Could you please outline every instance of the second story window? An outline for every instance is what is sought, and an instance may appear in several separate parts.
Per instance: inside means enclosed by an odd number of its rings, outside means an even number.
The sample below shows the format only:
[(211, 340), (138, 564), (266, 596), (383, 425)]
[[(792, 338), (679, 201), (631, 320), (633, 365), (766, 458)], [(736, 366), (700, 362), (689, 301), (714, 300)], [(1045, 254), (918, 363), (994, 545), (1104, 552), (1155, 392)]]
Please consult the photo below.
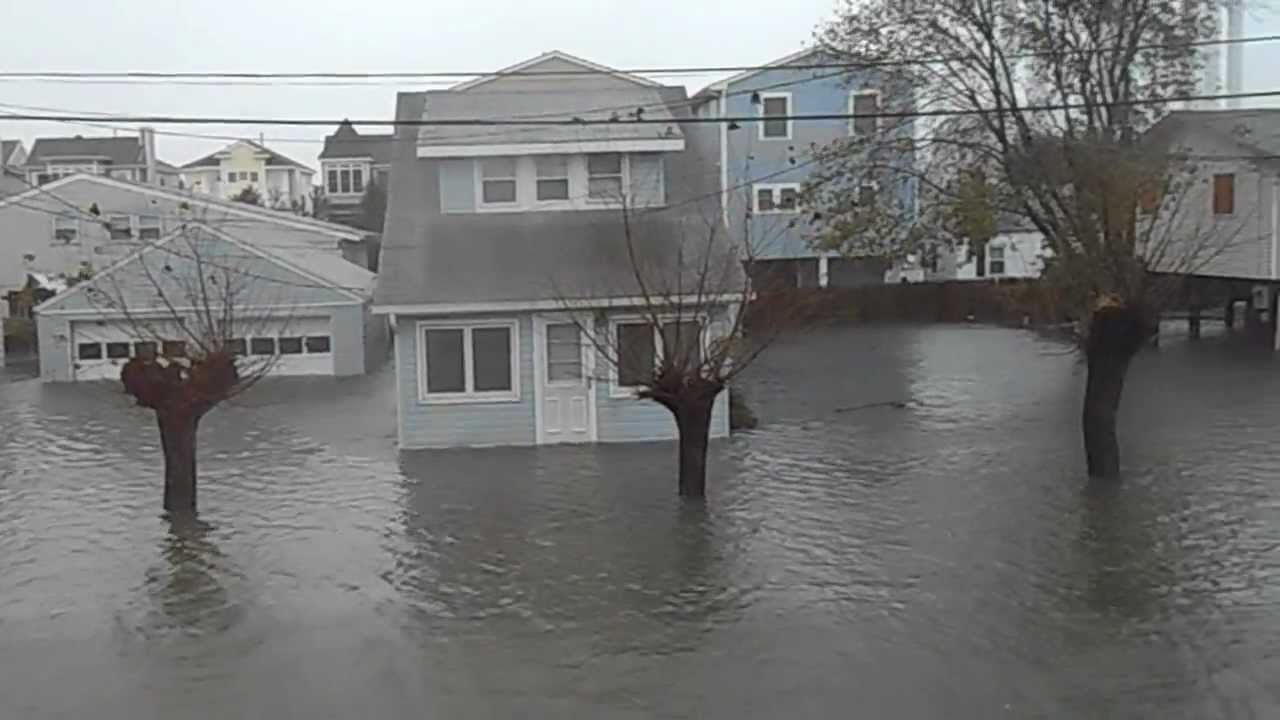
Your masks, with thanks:
[(110, 240), (129, 240), (132, 236), (132, 228), (131, 217), (127, 214), (123, 215), (108, 215), (107, 224), (108, 235)]
[(517, 202), (517, 178), (515, 157), (494, 157), (482, 159), (481, 164), (481, 199), (483, 204), (513, 204)]
[(325, 191), (331, 195), (360, 193), (364, 192), (365, 176), (365, 166), (357, 163), (338, 163), (334, 164), (326, 164), (326, 176)]
[(798, 211), (799, 207), (798, 199), (799, 193), (799, 184), (758, 184), (754, 186), (755, 213), (759, 214), (780, 213), (793, 213)]
[(53, 223), (53, 239), (55, 244), (75, 244), (79, 242), (79, 221), (76, 217), (62, 216), (54, 216)]
[(762, 94), (759, 111), (763, 120), (760, 124), (760, 140), (781, 140), (790, 139), (792, 135), (792, 122), (789, 118), (791, 111), (791, 95), (787, 93)]
[(1214, 174), (1213, 179), (1213, 214), (1218, 215), (1229, 215), (1234, 213), (1234, 174)]
[(592, 200), (606, 200), (617, 201), (623, 199), (623, 177), (622, 156), (617, 153), (603, 153), (587, 155), (588, 185), (588, 198)]
[(143, 241), (152, 241), (159, 240), (161, 236), (161, 221), (159, 216), (155, 215), (140, 215), (138, 218), (138, 238)]
[(853, 136), (867, 138), (879, 131), (879, 118), (875, 116), (881, 111), (879, 92), (874, 90), (862, 90), (850, 94), (850, 113), (854, 116), (850, 121), (850, 131)]
[(994, 276), (1000, 276), (1005, 274), (1005, 248), (1001, 245), (991, 245), (988, 252), (989, 266), (989, 275)]
[(535, 166), (537, 175), (536, 188), (536, 197), (538, 201), (566, 201), (570, 199), (569, 188), (569, 181), (568, 158), (564, 155), (547, 155), (535, 157)]

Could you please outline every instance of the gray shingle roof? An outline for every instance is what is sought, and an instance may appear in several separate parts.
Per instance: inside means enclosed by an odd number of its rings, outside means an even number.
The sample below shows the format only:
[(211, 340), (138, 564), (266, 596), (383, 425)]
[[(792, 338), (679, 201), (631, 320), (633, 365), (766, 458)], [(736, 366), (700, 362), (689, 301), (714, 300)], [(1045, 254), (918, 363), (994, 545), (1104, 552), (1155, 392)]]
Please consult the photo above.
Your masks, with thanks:
[(1186, 138), (1197, 133), (1205, 133), (1218, 139), (1238, 144), (1244, 151), (1266, 156), (1280, 155), (1280, 109), (1178, 111), (1171, 113), (1153, 128), (1151, 135), (1157, 140), (1174, 135)]
[(333, 135), (326, 136), (323, 149), (319, 155), (321, 159), (372, 157), (375, 164), (389, 164), (391, 160), (394, 134), (361, 135), (349, 122), (344, 121)]
[[(488, 91), (482, 86), (470, 91), (431, 91), (425, 93), (425, 110), (420, 117), (429, 120), (451, 120), (475, 118), (562, 120), (585, 119), (606, 120), (615, 117), (623, 121), (640, 109), (646, 119), (671, 120), (671, 125), (628, 123), (578, 126), (566, 125), (453, 126), (422, 126), (419, 135), (419, 144), (425, 146), (520, 143), (572, 143), (600, 140), (631, 140), (681, 138), (683, 134), (671, 111), (664, 103), (659, 88), (620, 85), (616, 87), (592, 89), (586, 99), (583, 94), (569, 95), (562, 89), (527, 90), (502, 92)], [(584, 105), (603, 109), (587, 112), (572, 109)]]
[(17, 147), (20, 141), (15, 140), (7, 140), (5, 141), (0, 141), (0, 165), (6, 163)]
[[(438, 160), (416, 158), (417, 127), (401, 126), (397, 132), (380, 271), (374, 300), (378, 306), (633, 297), (640, 294), (627, 253), (621, 213), (616, 210), (463, 214), (440, 214)], [(711, 240), (707, 228), (718, 227), (719, 197), (715, 171), (717, 127), (691, 125), (684, 127), (686, 151), (666, 153), (668, 206), (658, 210), (636, 210), (635, 241), (640, 264), (648, 278), (671, 284), (680, 276), (687, 282), (694, 269), (692, 262), (678, 268), (682, 243), (687, 257), (704, 253), (710, 242), (718, 269), (716, 292), (741, 291), (741, 267), (732, 259), (729, 240), (721, 233)], [(398, 99), (397, 119), (418, 118), (431, 93), (401, 93)], [(663, 88), (661, 101), (675, 104), (685, 99), (684, 88)], [(457, 106), (458, 111), (486, 113)]]
[[(306, 170), (312, 170), (307, 166), (272, 150), (257, 142), (246, 139), (241, 141), (268, 155), (266, 163), (267, 167), (295, 167)], [(219, 155), (227, 150), (223, 148), (215, 152), (183, 165), (183, 169), (191, 168), (216, 166), (220, 165)]]
[(35, 141), (28, 155), (27, 164), (31, 165), (43, 163), (52, 158), (102, 158), (114, 165), (138, 165), (144, 162), (142, 144), (137, 137), (78, 137), (40, 138)]

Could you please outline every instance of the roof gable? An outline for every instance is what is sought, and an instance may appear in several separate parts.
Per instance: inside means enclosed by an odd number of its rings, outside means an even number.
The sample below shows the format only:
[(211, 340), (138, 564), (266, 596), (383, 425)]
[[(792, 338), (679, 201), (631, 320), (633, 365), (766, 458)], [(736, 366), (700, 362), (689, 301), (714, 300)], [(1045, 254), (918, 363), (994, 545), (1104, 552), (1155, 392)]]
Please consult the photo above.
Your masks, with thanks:
[(268, 148), (264, 145), (249, 139), (242, 139), (234, 142), (214, 152), (183, 165), (181, 169), (195, 169), (205, 167), (216, 167), (239, 146), (247, 147), (265, 156), (267, 167), (294, 167), (311, 172), (310, 168), (303, 164)]
[(171, 311), (203, 304), (193, 296), (197, 276), (230, 287), (234, 305), (243, 308), (257, 308), (328, 303), (362, 303), (369, 293), (364, 285), (347, 286), (342, 283), (354, 281), (371, 285), (372, 281), (352, 273), (335, 275), (331, 270), (317, 273), (315, 267), (300, 267), (295, 256), (253, 246), (203, 224), (193, 223), (128, 256), (87, 280), (49, 299), (36, 308), (37, 313), (54, 313), (96, 311), (106, 313)]
[(694, 95), (700, 96), (712, 90), (725, 88), (729, 86), (751, 78), (762, 73), (782, 68), (788, 65), (796, 64), (803, 65), (807, 60), (818, 58), (824, 54), (824, 49), (819, 47), (812, 47), (803, 49), (755, 68), (740, 72), (722, 80), (714, 82)]
[(626, 73), (559, 51), (551, 51), (536, 57), (499, 70), (494, 73), (451, 87), (450, 91), (468, 91), (482, 87), (487, 91), (504, 91), (522, 89), (531, 84), (547, 83), (560, 85), (568, 82), (592, 80), (599, 84), (601, 80), (611, 80), (610, 85), (657, 88), (661, 84), (636, 75)]
[(53, 195), (56, 190), (75, 183), (91, 183), (158, 197), (200, 208), (214, 208), (223, 213), (333, 236), (338, 239), (361, 241), (365, 236), (365, 232), (351, 227), (285, 212), (171, 188), (136, 183), (116, 178), (81, 173), (62, 177), (45, 185), (27, 189), (23, 192), (0, 199), (0, 208), (32, 198)]
[(60, 159), (93, 158), (104, 160), (114, 165), (135, 165), (143, 163), (143, 147), (138, 137), (89, 137), (77, 136), (57, 138), (38, 138), (28, 154), (27, 161), (29, 165)]

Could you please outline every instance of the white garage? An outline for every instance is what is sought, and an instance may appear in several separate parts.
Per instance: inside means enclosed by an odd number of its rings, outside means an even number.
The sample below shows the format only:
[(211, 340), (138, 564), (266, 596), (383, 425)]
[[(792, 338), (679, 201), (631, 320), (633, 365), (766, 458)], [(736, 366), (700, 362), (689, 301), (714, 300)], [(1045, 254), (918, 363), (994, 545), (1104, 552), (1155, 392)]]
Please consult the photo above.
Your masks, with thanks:
[[(199, 318), (210, 314), (179, 299), (183, 290), (198, 287), (190, 275), (195, 267), (203, 268), (203, 277), (214, 286), (235, 286), (237, 303), (211, 303), (228, 309), (232, 330), (218, 334), (243, 361), (245, 368), (269, 364), (271, 375), (347, 375), (364, 373), (366, 358), (375, 356), (384, 335), (376, 326), (381, 320), (370, 315), (368, 301), (374, 274), (338, 257), (249, 248), (218, 231), (199, 226), (200, 245), (192, 245), (188, 237), (182, 247), (199, 247), (199, 263), (186, 263), (189, 254), (165, 254), (155, 245), (41, 304), (36, 312), (42, 378), (55, 381), (119, 380), (122, 367), (132, 358), (160, 354), (172, 358), (193, 355), (212, 333), (201, 332)], [(216, 306), (211, 315), (220, 318)]]

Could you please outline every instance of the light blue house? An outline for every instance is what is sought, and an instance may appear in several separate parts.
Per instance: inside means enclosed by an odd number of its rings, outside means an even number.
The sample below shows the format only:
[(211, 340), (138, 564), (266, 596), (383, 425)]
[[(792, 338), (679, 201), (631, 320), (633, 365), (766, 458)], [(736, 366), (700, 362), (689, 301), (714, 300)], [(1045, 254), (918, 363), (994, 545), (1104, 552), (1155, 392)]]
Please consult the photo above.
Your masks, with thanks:
[[(689, 101), (683, 88), (664, 86), (555, 51), (449, 90), (400, 94), (396, 120), (456, 123), (397, 127), (374, 311), (390, 316), (394, 327), (399, 441), (402, 448), (657, 440), (674, 438), (677, 430), (668, 410), (635, 394), (674, 334), (708, 342), (723, 330), (728, 310), (741, 298), (742, 270), (727, 251), (715, 172), (717, 128), (688, 122)], [(705, 312), (693, 319), (658, 311), (652, 299), (683, 300), (694, 286), (692, 259), (705, 250), (732, 270), (704, 288)], [(727, 394), (718, 398), (710, 429), (713, 437), (728, 435)], [(528, 125), (467, 126), (466, 118), (537, 119)]]
[[(816, 225), (798, 201), (802, 185), (816, 172), (815, 150), (860, 134), (912, 132), (910, 121), (878, 117), (796, 120), (793, 116), (873, 114), (910, 107), (911, 99), (882, 85), (874, 69), (859, 68), (820, 49), (807, 49), (715, 83), (695, 95), (695, 114), (702, 118), (761, 118), (756, 122), (719, 122), (717, 147), (725, 220), (735, 238), (749, 238), (755, 254), (753, 271), (799, 287), (846, 287), (881, 283), (889, 261), (870, 257), (851, 258), (813, 249)], [(856, 190), (859, 200), (894, 203), (896, 211), (909, 213), (914, 200), (914, 184), (905, 175), (885, 171), (862, 177)], [(909, 157), (898, 157), (882, 164), (910, 167)]]

